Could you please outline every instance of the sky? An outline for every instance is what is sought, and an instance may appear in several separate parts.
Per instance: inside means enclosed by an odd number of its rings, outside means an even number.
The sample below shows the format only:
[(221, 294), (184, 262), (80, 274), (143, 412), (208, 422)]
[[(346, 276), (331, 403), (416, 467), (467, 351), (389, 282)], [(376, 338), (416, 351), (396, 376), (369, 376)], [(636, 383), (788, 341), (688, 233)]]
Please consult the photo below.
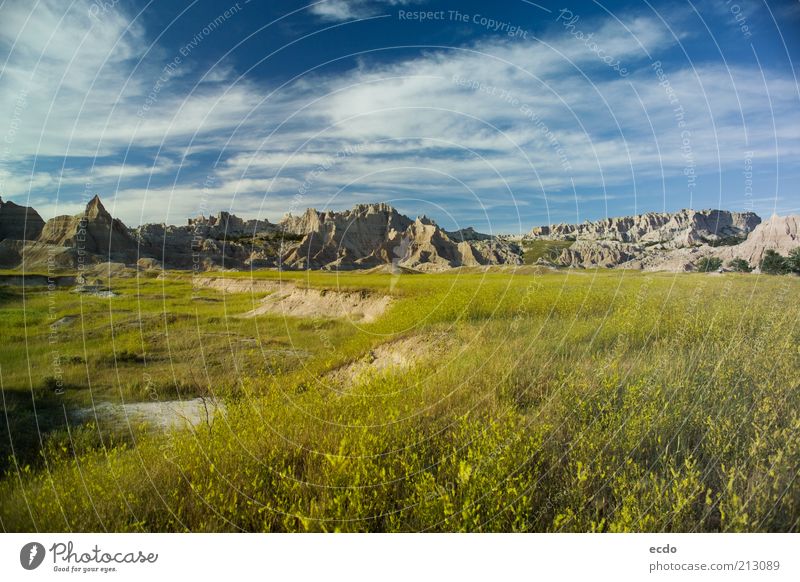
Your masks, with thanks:
[(800, 92), (795, 65), (800, 59), (800, 1), (737, 0), (603, 2), (366, 0), (278, 1), (0, 0), (0, 197), (35, 207), (44, 218), (77, 213), (97, 193), (110, 212), (132, 227), (147, 222), (186, 224), (186, 218), (226, 210), (247, 218), (278, 220), (287, 212), (345, 209), (359, 203), (387, 202), (409, 216), (427, 215), (449, 230), (469, 226), (491, 233), (522, 233), (537, 225), (688, 208), (714, 208), (770, 214), (800, 213)]

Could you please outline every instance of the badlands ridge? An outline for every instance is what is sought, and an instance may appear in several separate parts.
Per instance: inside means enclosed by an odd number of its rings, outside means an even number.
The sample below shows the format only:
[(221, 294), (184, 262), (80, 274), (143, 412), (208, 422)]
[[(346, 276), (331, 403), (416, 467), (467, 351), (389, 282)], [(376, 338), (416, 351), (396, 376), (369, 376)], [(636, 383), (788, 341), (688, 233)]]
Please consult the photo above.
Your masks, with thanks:
[[(308, 209), (299, 216), (288, 215), (276, 224), (263, 220), (244, 220), (224, 211), (215, 216), (189, 219), (185, 225), (146, 224), (132, 229), (110, 215), (96, 195), (79, 215), (59, 216), (45, 222), (35, 209), (0, 200), (0, 268), (70, 270), (80, 265), (112, 261), (145, 269), (162, 268), (209, 270), (262, 268), (350, 270), (355, 269), (384, 269), (416, 271), (439, 271), (452, 268), (497, 265), (520, 265), (526, 262), (554, 266), (590, 268), (598, 267), (691, 272), (702, 257), (717, 257), (726, 261), (740, 257), (756, 269), (767, 248), (784, 254), (800, 245), (798, 230), (800, 215), (774, 216), (764, 222), (757, 214), (714, 210), (684, 210), (674, 213), (651, 213), (576, 224), (558, 224), (536, 227), (523, 236), (489, 236), (468, 228), (449, 232), (424, 215), (413, 220), (384, 203), (359, 205), (343, 212)], [(532, 261), (526, 259), (526, 253), (537, 245), (552, 245), (555, 250)]]

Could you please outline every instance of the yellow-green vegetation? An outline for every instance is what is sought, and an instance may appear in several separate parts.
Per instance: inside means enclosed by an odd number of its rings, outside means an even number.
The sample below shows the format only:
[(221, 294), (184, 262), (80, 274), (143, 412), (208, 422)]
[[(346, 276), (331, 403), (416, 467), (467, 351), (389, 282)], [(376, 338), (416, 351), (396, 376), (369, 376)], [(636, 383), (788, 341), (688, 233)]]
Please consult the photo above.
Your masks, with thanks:
[(523, 251), (523, 260), (524, 264), (529, 265), (535, 264), (540, 259), (544, 259), (547, 261), (555, 261), (563, 249), (569, 248), (573, 243), (573, 241), (563, 240), (554, 240), (539, 239), (535, 240), (526, 240), (521, 243)]
[[(620, 271), (547, 272), (529, 268), (406, 276), (350, 273), (225, 273), (226, 277), (286, 278), (312, 287), (391, 294), (394, 299), (387, 312), (373, 323), (266, 316), (240, 318), (266, 294), (193, 290), (190, 276), (166, 273), (166, 279), (112, 279), (117, 298), (95, 298), (62, 291), (3, 289), (1, 324), (4, 341), (0, 368), (7, 419), (2, 439), (30, 430), (14, 417), (33, 419), (30, 403), (59, 412), (91, 398), (149, 398), (145, 373), (161, 399), (208, 393), (226, 404), (214, 421), (180, 431), (107, 435), (95, 425), (48, 427), (6, 464), (0, 487), (0, 521), (6, 531), (793, 531), (800, 529), (800, 310), (798, 278), (729, 274), (651, 274)], [(420, 358), (404, 366), (369, 369), (370, 350), (418, 337)], [(55, 318), (78, 317), (55, 334), (57, 350), (71, 361), (64, 366), (65, 394), (53, 391), (48, 324), (53, 309)], [(359, 360), (367, 371), (350, 380), (334, 371)]]

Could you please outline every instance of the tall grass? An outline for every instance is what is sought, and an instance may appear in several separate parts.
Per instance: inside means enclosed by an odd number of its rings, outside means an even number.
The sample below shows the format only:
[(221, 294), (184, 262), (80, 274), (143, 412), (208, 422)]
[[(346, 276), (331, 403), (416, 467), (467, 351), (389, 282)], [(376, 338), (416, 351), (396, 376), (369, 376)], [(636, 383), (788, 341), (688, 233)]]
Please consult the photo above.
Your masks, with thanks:
[[(227, 406), (212, 424), (166, 434), (146, 433), (116, 444), (92, 438), (94, 427), (70, 428), (71, 446), (44, 448), (41, 465), (13, 461), (0, 487), (0, 517), (4, 530), (130, 531), (797, 531), (800, 526), (800, 373), (798, 279), (699, 274), (674, 276), (592, 271), (545, 274), (467, 273), (415, 276), (306, 273), (289, 275), (316, 287), (366, 288), (396, 296), (388, 313), (371, 325), (263, 317), (250, 323), (264, 338), (279, 338), (308, 354), (297, 365), (275, 366), (247, 363), (235, 369), (236, 389), (224, 392)], [(351, 381), (334, 380), (328, 372), (364, 356), (379, 343), (417, 337), (422, 355), (411, 367), (376, 370)], [(150, 340), (182, 354), (210, 340), (208, 334), (223, 329), (243, 336), (256, 330), (229, 316), (249, 309), (246, 295), (231, 299), (227, 318), (212, 301), (197, 309), (194, 338)], [(160, 313), (158, 288), (145, 286), (136, 291), (147, 316)], [(169, 289), (171, 308), (179, 313), (189, 304), (180, 279)], [(163, 326), (162, 333), (187, 328), (180, 318)], [(424, 343), (448, 337), (444, 353)], [(116, 303), (103, 318), (124, 309)]]

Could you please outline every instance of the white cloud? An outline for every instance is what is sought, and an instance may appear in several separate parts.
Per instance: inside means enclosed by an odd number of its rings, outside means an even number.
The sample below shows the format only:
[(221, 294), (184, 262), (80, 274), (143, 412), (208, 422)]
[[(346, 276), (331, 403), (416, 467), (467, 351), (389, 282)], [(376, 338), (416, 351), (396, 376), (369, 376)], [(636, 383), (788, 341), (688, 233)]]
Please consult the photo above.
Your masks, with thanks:
[(412, 4), (424, 2), (426, 0), (325, 0), (312, 6), (310, 10), (314, 14), (323, 20), (334, 21), (343, 21), (374, 16), (384, 11), (387, 6), (391, 6)]
[[(784, 159), (798, 153), (800, 118), (792, 77), (765, 70), (766, 85), (761, 79), (761, 71), (741, 66), (729, 68), (716, 64), (667, 68), (667, 78), (679, 101), (673, 104), (637, 43), (620, 41), (619, 24), (608, 22), (595, 33), (594, 39), (627, 63), (633, 74), (626, 78), (602, 73), (604, 64), (580, 42), (566, 34), (548, 38), (548, 46), (506, 41), (485, 42), (465, 50), (438, 51), (392, 65), (364, 67), (344, 76), (311, 78), (289, 90), (290, 102), (297, 104), (296, 116), (306, 121), (299, 125), (291, 121), (256, 152), (245, 154), (247, 174), (296, 175), (298, 169), (307, 173), (346, 144), (366, 144), (363, 152), (348, 157), (315, 179), (314, 186), (332, 193), (343, 185), (358, 183), (360, 189), (378, 193), (421, 189), (438, 196), (439, 181), (432, 175), (452, 175), (494, 202), (508, 196), (506, 180), (515, 197), (549, 193), (552, 201), (564, 200), (552, 192), (570, 192), (573, 185), (603, 192), (632, 182), (682, 176), (685, 171), (712, 172), (728, 168), (741, 169), (746, 150), (763, 160), (776, 158), (776, 136), (780, 140), (777, 155)], [(674, 38), (651, 22), (639, 17), (626, 24), (654, 56), (670, 49)], [(688, 205), (693, 201), (687, 186), (676, 194), (675, 204)], [(335, 204), (342, 207), (356, 200), (345, 192)], [(481, 89), (467, 88), (453, 79), (482, 83)], [(682, 128), (674, 112), (677, 104), (684, 108)], [(228, 166), (225, 172), (245, 171), (245, 166)], [(683, 130), (689, 130), (689, 150), (685, 149)], [(484, 155), (482, 160), (466, 154), (471, 149)], [(780, 117), (780, 127), (772, 127), (772, 114)], [(372, 176), (380, 168), (380, 180)], [(764, 106), (770, 100), (774, 111)]]
[(192, 60), (184, 57), (177, 67), (166, 73), (164, 67), (181, 54), (166, 54), (156, 45), (150, 46), (151, 36), (118, 4), (106, 10), (97, 10), (98, 3), (82, 0), (67, 4), (52, 0), (43, 0), (32, 6), (29, 2), (13, 1), (3, 5), (0, 21), (0, 46), (8, 50), (8, 62), (2, 73), (3, 89), (0, 93), (0, 106), (3, 111), (18, 111), (12, 145), (1, 163), (36, 156), (103, 156), (119, 153), (134, 141), (136, 146), (154, 146), (195, 136), (201, 139), (206, 135), (233, 127), (261, 101), (260, 91), (246, 82), (228, 86), (234, 70), (228, 62), (223, 63), (208, 72), (204, 80), (189, 93), (181, 79), (192, 73)]
[[(10, 51), (9, 64), (3, 72), (0, 104), (16, 125), (12, 147), (0, 164), (3, 193), (38, 200), (90, 178), (114, 199), (115, 212), (132, 225), (144, 220), (183, 222), (184, 217), (196, 214), (203, 186), (186, 168), (199, 153), (219, 155), (220, 163), (204, 169), (214, 177), (214, 185), (204, 193), (208, 210), (227, 209), (277, 220), (302, 190), (301, 205), (343, 205), (395, 197), (447, 200), (454, 212), (471, 215), (482, 205), (495, 208), (523, 207), (542, 214), (548, 207), (620, 199), (616, 192), (646, 181), (680, 180), (689, 165), (699, 173), (740, 172), (746, 151), (762, 169), (800, 155), (800, 112), (795, 81), (789, 72), (713, 62), (665, 66), (666, 78), (683, 110), (685, 127), (679, 127), (674, 107), (643, 48), (656, 59), (673, 53), (677, 41), (659, 20), (639, 16), (617, 21), (579, 22), (606, 54), (614, 55), (631, 72), (626, 78), (614, 74), (598, 55), (558, 24), (539, 41), (495, 37), (472, 45), (429, 51), (384, 65), (367, 55), (351, 72), (309, 75), (277, 91), (254, 81), (237, 81), (230, 58), (189, 93), (181, 79), (197, 73), (185, 67), (167, 81), (149, 111), (137, 116), (170, 54), (147, 60), (148, 35), (118, 8), (102, 14), (102, 21), (89, 16), (90, 2), (79, 0), (66, 12), (54, 1), (39, 3), (29, 19), (30, 5), (18, 1), (4, 6), (0, 27), (0, 43)], [(71, 157), (120, 155), (129, 149), (161, 148), (157, 163), (112, 164), (100, 161), (86, 176), (72, 168), (64, 172), (13, 172), (13, 163), (39, 155)], [(348, 20), (399, 2), (330, 1), (313, 6), (314, 14), (329, 20)], [(183, 176), (174, 188), (143, 188), (132, 180), (178, 172)], [(722, 204), (740, 204), (741, 194), (720, 192)], [(671, 192), (676, 204), (688, 204), (687, 189)], [(690, 131), (688, 159), (682, 130)]]
[(0, 93), (0, 108), (8, 112), (21, 103), (9, 158), (42, 155), (94, 155), (97, 151), (104, 126), (120, 98), (120, 92), (127, 82), (129, 92), (141, 90), (138, 80), (129, 77), (131, 62), (142, 54), (146, 47), (143, 29), (117, 10), (109, 10), (99, 19), (90, 17), (91, 2), (79, 0), (70, 6), (52, 1), (37, 2), (34, 6), (27, 2), (15, 1), (4, 3), (0, 20), (0, 45), (8, 51), (8, 61), (2, 72), (3, 89)]

